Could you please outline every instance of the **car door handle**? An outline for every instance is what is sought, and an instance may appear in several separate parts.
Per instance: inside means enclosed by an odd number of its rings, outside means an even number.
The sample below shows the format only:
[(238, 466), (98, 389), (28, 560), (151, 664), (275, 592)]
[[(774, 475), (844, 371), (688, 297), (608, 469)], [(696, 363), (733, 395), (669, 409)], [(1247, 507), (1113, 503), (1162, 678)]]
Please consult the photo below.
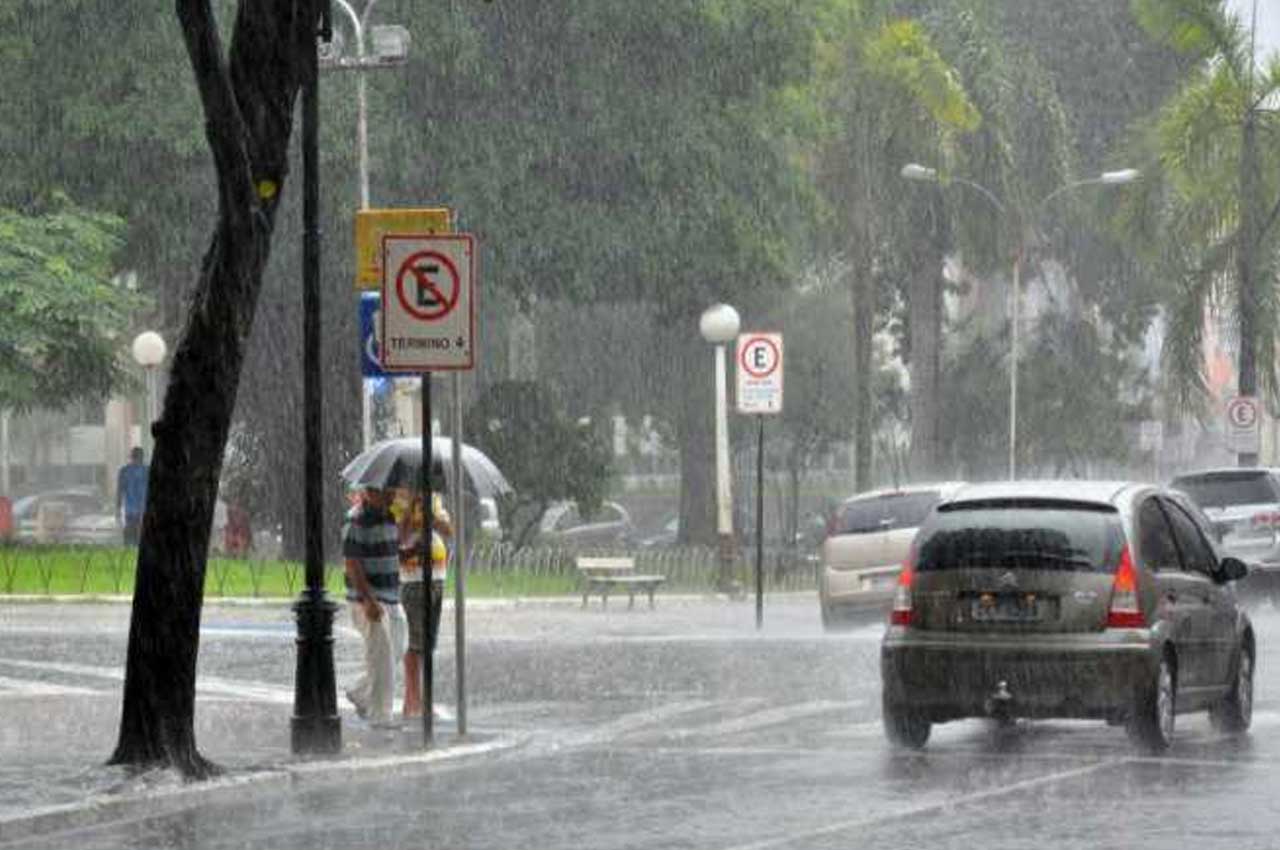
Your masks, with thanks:
[(1164, 596), (1167, 601), (1171, 603), (1176, 603), (1178, 598), (1178, 594), (1174, 591), (1170, 590), (1165, 592)]

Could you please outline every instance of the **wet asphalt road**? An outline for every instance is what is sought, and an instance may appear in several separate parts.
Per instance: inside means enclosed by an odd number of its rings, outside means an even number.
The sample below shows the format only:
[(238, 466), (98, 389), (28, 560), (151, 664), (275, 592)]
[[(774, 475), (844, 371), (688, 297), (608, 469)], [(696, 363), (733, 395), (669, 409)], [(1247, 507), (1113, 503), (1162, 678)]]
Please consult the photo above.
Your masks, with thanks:
[[(819, 848), (1277, 848), (1280, 839), (1280, 615), (1268, 608), (1253, 612), (1260, 647), (1253, 733), (1239, 740), (1216, 735), (1204, 716), (1179, 716), (1176, 750), (1165, 758), (1141, 758), (1121, 730), (1098, 723), (1024, 722), (1006, 732), (973, 720), (938, 727), (923, 754), (890, 751), (879, 728), (878, 625), (830, 636), (822, 633), (813, 599), (792, 597), (768, 605), (765, 630), (757, 634), (750, 603), (660, 601), (657, 611), (533, 606), (469, 611), (468, 675), (473, 732), (521, 732), (530, 742), (520, 749), (399, 774), (388, 780), (267, 794), (251, 802), (218, 802), (163, 817), (140, 818), (8, 847), (348, 848)], [(0, 684), (36, 670), (13, 662), (73, 659), (75, 664), (47, 673), (47, 680), (71, 688), (79, 672), (120, 663), (128, 614), (126, 606), (16, 606), (0, 615)], [(287, 608), (207, 608), (200, 676), (277, 685), (290, 693), (294, 662), (293, 625)], [(337, 646), (339, 681), (353, 677), (359, 665), (359, 640), (343, 629)], [(452, 640), (439, 655), (439, 699), (453, 698)], [(118, 690), (83, 702), (117, 712)], [(215, 759), (233, 741), (200, 741)]]

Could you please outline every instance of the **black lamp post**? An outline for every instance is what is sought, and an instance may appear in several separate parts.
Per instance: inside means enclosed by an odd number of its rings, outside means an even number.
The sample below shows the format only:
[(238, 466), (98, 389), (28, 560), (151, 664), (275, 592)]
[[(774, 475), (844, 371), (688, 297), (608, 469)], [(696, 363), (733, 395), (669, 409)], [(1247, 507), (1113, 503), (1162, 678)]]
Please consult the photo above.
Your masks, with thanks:
[[(304, 375), (304, 448), (306, 556), (306, 587), (293, 607), (298, 628), (294, 712), (291, 725), (293, 753), (335, 753), (341, 750), (341, 723), (337, 710), (333, 649), (333, 622), (338, 606), (326, 598), (324, 576), (322, 464), (322, 389), (320, 369), (320, 307), (319, 292), (320, 258), (318, 148), (318, 43), (312, 37), (303, 48), (304, 77), (302, 111), (304, 254), (303, 265)], [(332, 38), (330, 0), (315, 0), (320, 21), (320, 38), (327, 43)]]

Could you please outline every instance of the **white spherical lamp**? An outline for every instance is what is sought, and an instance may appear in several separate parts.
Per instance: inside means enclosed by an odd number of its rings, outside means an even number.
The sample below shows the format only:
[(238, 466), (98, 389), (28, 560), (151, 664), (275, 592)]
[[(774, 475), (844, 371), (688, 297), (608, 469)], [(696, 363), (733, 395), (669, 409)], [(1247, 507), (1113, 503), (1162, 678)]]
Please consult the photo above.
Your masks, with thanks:
[(727, 304), (717, 303), (706, 309), (702, 314), (700, 320), (700, 331), (705, 340), (714, 344), (726, 344), (733, 340), (738, 335), (740, 328), (740, 317), (736, 309)]
[(132, 343), (132, 356), (138, 364), (146, 368), (158, 366), (165, 358), (167, 351), (167, 347), (162, 337), (154, 331), (146, 331), (137, 335)]

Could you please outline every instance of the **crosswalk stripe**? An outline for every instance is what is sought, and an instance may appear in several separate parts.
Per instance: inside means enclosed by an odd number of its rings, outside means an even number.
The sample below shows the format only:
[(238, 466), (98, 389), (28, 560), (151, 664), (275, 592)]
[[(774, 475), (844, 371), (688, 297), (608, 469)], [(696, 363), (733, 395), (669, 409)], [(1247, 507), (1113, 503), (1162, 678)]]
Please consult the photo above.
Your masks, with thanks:
[(18, 679), (0, 676), (0, 698), (11, 697), (40, 696), (47, 696), (94, 695), (101, 692), (92, 689), (74, 686), (63, 685), (37, 680)]
[[(268, 683), (229, 679), (218, 677), (202, 676), (197, 678), (197, 695), (230, 697), (251, 701), (279, 704), (292, 704), (294, 697), (293, 689)], [(123, 682), (125, 670), (121, 667), (101, 667), (68, 663), (37, 662), (26, 660), (0, 658), (0, 665)]]

